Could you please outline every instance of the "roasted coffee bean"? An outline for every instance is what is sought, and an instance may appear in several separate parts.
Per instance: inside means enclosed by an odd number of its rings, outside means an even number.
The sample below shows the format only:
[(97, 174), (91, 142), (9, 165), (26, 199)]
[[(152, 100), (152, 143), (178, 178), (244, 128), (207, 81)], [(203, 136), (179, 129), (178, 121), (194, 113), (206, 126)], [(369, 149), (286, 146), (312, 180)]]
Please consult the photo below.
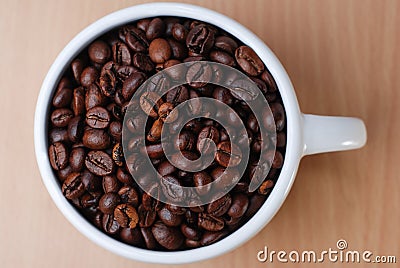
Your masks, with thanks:
[(145, 32), (135, 27), (131, 26), (125, 28), (126, 31), (125, 36), (125, 41), (129, 48), (136, 52), (145, 52), (147, 49), (149, 45), (145, 35)]
[(125, 44), (121, 42), (117, 42), (117, 43), (113, 45), (112, 50), (113, 60), (116, 64), (123, 65), (130, 65), (131, 63), (131, 56), (130, 52), (128, 48)]
[(227, 141), (226, 141), (219, 143), (217, 147), (217, 152), (215, 158), (218, 163), (222, 166), (224, 167), (228, 167), (228, 165), (232, 167), (236, 166), (241, 162), (242, 154), (239, 147)]
[(98, 129), (102, 129), (107, 128), (110, 122), (110, 115), (108, 111), (104, 108), (99, 106), (91, 108), (87, 111), (86, 116), (86, 122), (90, 127)]
[(95, 85), (91, 85), (87, 88), (85, 96), (85, 104), (86, 110), (89, 110), (94, 107), (98, 106), (102, 106), (105, 104), (106, 100), (105, 96), (103, 94), (99, 88)]
[(235, 51), (236, 50), (238, 46), (236, 41), (235, 41), (231, 38), (227, 36), (219, 36), (215, 38), (215, 42), (214, 46), (219, 49), (228, 53), (232, 55), (234, 55)]
[(71, 152), (70, 154), (69, 161), (71, 167), (73, 171), (78, 172), (82, 170), (84, 166), (85, 160), (85, 150), (82, 148), (74, 148)]
[(117, 221), (120, 225), (121, 227), (126, 228), (128, 227), (132, 229), (135, 228), (139, 221), (139, 217), (135, 208), (132, 206), (128, 204), (120, 204), (115, 208), (114, 212), (114, 216)]
[(100, 193), (102, 190), (102, 182), (101, 178), (98, 177), (93, 174), (87, 170), (85, 170), (82, 172), (81, 179), (86, 191), (87, 191), (90, 193)]
[(231, 205), (227, 213), (231, 218), (239, 218), (243, 216), (248, 208), (249, 202), (247, 195), (239, 193), (238, 193), (234, 195), (233, 194)]
[(272, 76), (268, 70), (265, 70), (260, 76), (260, 77), (267, 85), (269, 91), (271, 92), (275, 92), (277, 91), (277, 87), (275, 81)]
[(72, 109), (74, 113), (75, 116), (84, 114), (85, 110), (85, 91), (83, 87), (79, 87), (75, 89), (74, 89), (73, 93), (72, 104)]
[(132, 185), (133, 183), (133, 179), (131, 175), (122, 167), (119, 167), (116, 172), (116, 178), (122, 183), (126, 185)]
[(154, 118), (158, 117), (158, 112), (159, 108), (162, 104), (162, 100), (158, 94), (154, 92), (146, 92), (141, 95), (140, 100), (140, 105), (143, 111), (148, 115)]
[(68, 165), (68, 152), (66, 147), (63, 143), (59, 142), (58, 142), (51, 144), (49, 148), (49, 157), (51, 166), (56, 170), (60, 170), (64, 168)]
[(206, 246), (214, 243), (220, 240), (224, 237), (228, 235), (228, 231), (224, 230), (223, 231), (215, 232), (205, 232), (202, 236), (200, 243), (202, 246)]
[(139, 71), (138, 69), (132, 66), (120, 65), (119, 65), (115, 67), (115, 74), (117, 78), (120, 82), (124, 83), (126, 79), (132, 75), (134, 73)]
[(233, 90), (231, 92), (233, 96), (237, 99), (241, 101), (249, 102), (254, 100), (258, 97), (259, 93), (259, 91), (257, 87), (252, 82), (247, 79), (239, 79), (233, 82), (232, 82), (230, 86)]
[(142, 206), (144, 205), (140, 205), (138, 208), (139, 222), (139, 226), (142, 227), (151, 227), (155, 221), (157, 217), (157, 212), (153, 210), (147, 210)]
[(186, 247), (190, 248), (194, 248), (201, 247), (201, 242), (198, 240), (192, 240), (187, 238), (184, 243)]
[(148, 141), (153, 142), (159, 141), (160, 140), (163, 126), (163, 122), (160, 118), (156, 120), (155, 120), (153, 124), (146, 137)]
[(107, 62), (111, 55), (111, 51), (108, 45), (108, 44), (103, 41), (97, 40), (90, 45), (88, 49), (88, 54), (90, 59), (94, 62), (99, 64), (103, 64)]
[(250, 115), (247, 120), (246, 124), (248, 129), (249, 129), (254, 133), (258, 133), (259, 131), (259, 127), (257, 119), (254, 115), (255, 114), (250, 114)]
[(276, 134), (276, 146), (279, 147), (285, 147), (286, 145), (286, 134), (284, 132), (280, 132)]
[(177, 42), (182, 42), (186, 41), (186, 39), (188, 32), (186, 28), (181, 24), (177, 23), (176, 23), (172, 26), (171, 33), (175, 40), (179, 41)]
[(183, 235), (187, 238), (191, 240), (199, 240), (201, 237), (201, 232), (197, 229), (190, 226), (185, 223), (183, 223), (179, 226), (182, 228), (180, 228)]
[(198, 226), (204, 229), (204, 230), (213, 231), (219, 231), (223, 229), (224, 227), (224, 221), (221, 219), (213, 216), (206, 213), (200, 213), (198, 217)]
[(67, 88), (63, 88), (59, 90), (55, 93), (55, 94), (52, 101), (52, 105), (57, 108), (64, 108), (69, 106), (72, 99), (72, 97), (73, 93), (71, 89)]
[(156, 222), (153, 226), (152, 228), (152, 232), (154, 236), (154, 237), (159, 244), (165, 248), (171, 250), (175, 250), (179, 248), (183, 243), (184, 241), (184, 237), (178, 228), (174, 227), (169, 227), (164, 224), (165, 223), (160, 222)]
[(97, 79), (99, 75), (99, 74), (96, 68), (90, 66), (88, 67), (87, 67), (82, 71), (80, 79), (80, 82), (83, 87), (87, 87), (94, 83)]
[(120, 198), (118, 194), (110, 192), (111, 193), (106, 193), (100, 198), (99, 203), (99, 210), (105, 214), (112, 214), (114, 213), (114, 209), (116, 208), (120, 201)]
[(151, 20), (149, 24), (146, 32), (146, 36), (148, 40), (152, 40), (156, 38), (161, 36), (164, 33), (165, 29), (165, 23), (159, 18), (155, 18)]
[[(140, 134), (143, 127), (146, 123), (147, 118), (146, 117), (145, 115), (136, 113), (126, 119), (126, 125), (129, 131), (133, 134)], [(144, 107), (147, 108), (147, 105)]]
[(91, 195), (90, 193), (86, 193), (80, 197), (80, 203), (83, 208), (93, 208), (97, 206), (99, 199), (99, 197)]
[(264, 65), (260, 58), (258, 56), (254, 51), (254, 50), (247, 46), (241, 46), (235, 50), (235, 57), (237, 62), (244, 72), (251, 76), (256, 76), (260, 74), (264, 71)]
[(225, 214), (230, 208), (232, 201), (231, 197), (228, 193), (220, 198), (208, 204), (207, 209), (207, 213), (216, 217), (219, 217)]
[(77, 58), (71, 62), (71, 67), (72, 73), (74, 78), (77, 83), (80, 83), (81, 74), (84, 68), (85, 68), (85, 64), (84, 61), (79, 58)]
[(122, 88), (122, 95), (124, 99), (129, 101), (132, 97), (133, 95), (139, 87), (145, 80), (146, 79), (146, 75), (144, 73), (140, 72), (134, 72), (136, 73), (132, 73), (124, 82)]
[(141, 232), (145, 242), (147, 248), (150, 249), (156, 249), (159, 247), (157, 242), (153, 235), (152, 230), (151, 228), (140, 228)]
[(132, 229), (130, 228), (122, 228), (120, 232), (120, 234), (121, 240), (130, 245), (142, 247), (144, 243), (144, 241), (141, 233), (139, 229), (137, 228)]
[(259, 193), (263, 195), (267, 195), (272, 189), (274, 185), (274, 182), (271, 180), (268, 180), (264, 181), (261, 185), (258, 190), (258, 194)]
[(49, 140), (51, 144), (58, 142), (62, 142), (65, 143), (69, 142), (69, 139), (67, 129), (63, 128), (54, 128), (50, 130), (49, 135)]
[(214, 50), (210, 52), (210, 59), (213, 61), (233, 67), (235, 65), (235, 61), (233, 57), (227, 53), (222, 51)]
[(116, 91), (117, 79), (113, 71), (111, 70), (105, 70), (104, 72), (103, 70), (99, 79), (99, 85), (102, 92), (105, 96), (109, 97), (114, 95)]
[(160, 163), (157, 169), (158, 173), (162, 176), (164, 176), (169, 175), (173, 173), (177, 170), (175, 166), (174, 166), (168, 161), (164, 161)]
[(232, 105), (234, 100), (234, 99), (229, 89), (222, 87), (216, 87), (213, 92), (212, 94), (213, 98), (227, 105)]
[(170, 204), (166, 204), (165, 207), (174, 214), (179, 215), (184, 215), (186, 212), (186, 208), (178, 206), (177, 206)]
[(119, 195), (122, 202), (128, 204), (133, 205), (131, 206), (137, 207), (139, 202), (139, 196), (135, 189), (133, 187), (129, 186), (124, 186), (118, 191), (118, 195)]
[(85, 130), (83, 136), (82, 141), (84, 145), (85, 146), (90, 149), (98, 150), (105, 149), (109, 147), (111, 142), (110, 140), (110, 136), (104, 130), (100, 129), (94, 129), (88, 128), (90, 129)]
[(259, 89), (264, 95), (268, 93), (268, 89), (266, 83), (262, 80), (255, 77), (251, 77), (251, 81), (252, 79), (255, 84), (256, 84)]
[(117, 121), (114, 121), (110, 123), (109, 130), (110, 135), (117, 141), (120, 142), (122, 138), (122, 125), (121, 123)]
[[(172, 56), (174, 58), (181, 60), (185, 59), (187, 57), (188, 53), (187, 47), (183, 44), (171, 38), (168, 38), (167, 40), (171, 48)], [(175, 79), (178, 80), (178, 78)]]
[(68, 126), (68, 124), (73, 117), (74, 116), (72, 111), (70, 109), (64, 108), (59, 108), (61, 109), (54, 110), (51, 115), (51, 120), (52, 124), (56, 127), (64, 127)]
[(71, 142), (77, 142), (82, 138), (84, 127), (84, 123), (81, 116), (75, 116), (75, 117), (71, 119), (68, 125), (67, 131), (68, 137)]
[(210, 153), (210, 145), (213, 141), (214, 144), (218, 144), (220, 138), (218, 129), (213, 126), (207, 126), (202, 129), (198, 135), (197, 142), (197, 150), (201, 153)]
[(286, 123), (286, 119), (284, 110), (283, 106), (279, 103), (274, 103), (270, 106), (275, 122), (277, 132), (278, 131), (282, 131), (284, 128)]
[(245, 218), (246, 216), (247, 218), (253, 216), (261, 207), (263, 205), (266, 198), (264, 195), (256, 194), (254, 194), (250, 199), (250, 203), (248, 208), (245, 214)]
[(114, 163), (110, 156), (106, 153), (102, 151), (90, 151), (87, 155), (85, 162), (86, 166), (90, 172), (94, 173), (96, 175), (100, 176), (104, 176), (109, 174), (113, 172), (114, 168)]
[(71, 199), (79, 198), (85, 192), (85, 188), (82, 182), (81, 177), (81, 173), (71, 173), (68, 177), (64, 182), (62, 186), (62, 192), (66, 198)]
[(188, 67), (188, 70), (186, 74), (186, 81), (191, 87), (198, 88), (203, 87), (212, 80), (213, 72), (211, 66), (205, 63), (200, 62), (196, 62), (194, 63)]
[(179, 116), (178, 111), (179, 110), (174, 110), (174, 105), (171, 103), (167, 102), (165, 103), (164, 103), (159, 107), (158, 114), (160, 118), (163, 122), (171, 123), (175, 121), (178, 117)]
[(103, 230), (107, 233), (111, 235), (117, 234), (119, 232), (120, 228), (120, 226), (118, 222), (117, 222), (112, 214), (103, 214), (102, 223)]
[(152, 61), (156, 63), (163, 63), (168, 60), (171, 56), (172, 53), (171, 48), (167, 40), (166, 40), (162, 38), (158, 38), (153, 40), (150, 44), (149, 49), (149, 55)]
[(123, 149), (121, 144), (120, 143), (116, 143), (113, 148), (112, 153), (112, 158), (117, 166), (123, 166), (124, 160)]
[(57, 172), (58, 176), (58, 179), (62, 182), (64, 182), (69, 175), (73, 172), (71, 167), (69, 166), (68, 166), (63, 169), (62, 169)]
[(215, 33), (214, 29), (212, 29), (204, 24), (200, 24), (195, 27), (191, 29), (187, 36), (186, 43), (189, 50), (190, 51), (196, 54), (207, 54), (208, 52), (214, 44), (215, 38)]
[(174, 226), (178, 226), (182, 223), (183, 217), (180, 215), (175, 214), (170, 211), (165, 207), (162, 208), (162, 209), (158, 211), (158, 216), (163, 223), (167, 226), (174, 227)]
[(184, 193), (180, 183), (178, 179), (171, 175), (166, 175), (168, 176), (163, 176), (160, 182), (161, 186), (163, 192), (165, 197), (169, 200), (178, 200), (182, 201), (184, 197)]
[(137, 52), (139, 53), (135, 53), (133, 57), (133, 62), (132, 60), (134, 67), (135, 67), (145, 72), (150, 72), (154, 70), (155, 66), (153, 62), (151, 60), (146, 54)]
[(120, 184), (115, 175), (107, 175), (103, 177), (102, 182), (103, 191), (106, 193), (109, 193), (114, 192), (114, 193), (118, 192), (120, 188)]
[(193, 179), (194, 184), (197, 188), (196, 187), (196, 192), (200, 195), (206, 195), (210, 191), (212, 186), (211, 181), (212, 183), (212, 178), (208, 173), (204, 171), (201, 171), (194, 174)]
[(175, 148), (181, 151), (190, 151), (193, 149), (194, 149), (196, 139), (193, 133), (183, 130), (185, 131), (180, 132), (176, 139), (174, 140), (174, 144)]

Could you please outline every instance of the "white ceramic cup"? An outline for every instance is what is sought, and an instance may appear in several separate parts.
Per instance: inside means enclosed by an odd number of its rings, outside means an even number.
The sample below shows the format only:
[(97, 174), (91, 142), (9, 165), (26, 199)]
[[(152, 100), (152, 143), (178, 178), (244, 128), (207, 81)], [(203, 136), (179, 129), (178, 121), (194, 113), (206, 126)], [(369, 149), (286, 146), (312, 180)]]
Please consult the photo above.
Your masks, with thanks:
[[(318, 153), (354, 149), (362, 147), (366, 141), (366, 131), (364, 123), (360, 119), (345, 117), (339, 117), (307, 115), (301, 113), (292, 84), (284, 68), (270, 49), (254, 34), (236, 21), (214, 11), (197, 6), (178, 3), (151, 3), (131, 7), (115, 12), (100, 19), (92, 24), (77, 35), (61, 52), (51, 67), (43, 83), (37, 102), (34, 127), (34, 138), (37, 161), (44, 184), (56, 205), (69, 221), (83, 234), (97, 244), (119, 255), (132, 259), (146, 262), (170, 264), (187, 263), (208, 259), (230, 251), (246, 242), (260, 231), (272, 218), (281, 206), (285, 199), (294, 181), (300, 160), (303, 156)], [(49, 164), (47, 134), (48, 114), (51, 103), (51, 99), (61, 75), (78, 53), (95, 39), (106, 32), (118, 26), (140, 19), (155, 16), (179, 16), (203, 21), (218, 26), (233, 35), (252, 48), (264, 62), (274, 78), (281, 95), (287, 115), (287, 146), (284, 164), (281, 173), (273, 190), (267, 200), (259, 210), (246, 224), (224, 239), (208, 246), (184, 251), (170, 252), (162, 252), (143, 249), (127, 245), (112, 238), (97, 229), (82, 216), (78, 212), (67, 200), (61, 192), (59, 183)]]

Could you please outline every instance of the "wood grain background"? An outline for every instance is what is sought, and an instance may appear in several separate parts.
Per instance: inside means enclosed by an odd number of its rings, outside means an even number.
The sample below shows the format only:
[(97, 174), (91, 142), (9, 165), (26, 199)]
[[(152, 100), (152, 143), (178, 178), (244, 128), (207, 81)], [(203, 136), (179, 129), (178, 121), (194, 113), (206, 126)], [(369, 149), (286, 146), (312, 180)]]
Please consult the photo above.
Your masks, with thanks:
[[(377, 255), (396, 255), (400, 263), (400, 169), (399, 165), (400, 151), (400, 1), (332, 0), (229, 0), (193, 0), (188, 2), (214, 9), (239, 21), (257, 34), (268, 44), (285, 66), (294, 84), (302, 110), (308, 113), (356, 116), (364, 119), (368, 130), (368, 145), (361, 150), (311, 156), (303, 160), (295, 183), (289, 196), (280, 211), (268, 226), (253, 239), (233, 252), (205, 262), (184, 266), (189, 267), (290, 267), (294, 264), (258, 263), (256, 253), (265, 246), (275, 250), (322, 250), (336, 247), (336, 241), (341, 238), (346, 239), (351, 250), (371, 250)], [(138, 263), (115, 255), (95, 245), (73, 228), (56, 208), (41, 181), (34, 155), (33, 140), (33, 121), (35, 104), (41, 83), (55, 57), (73, 36), (93, 21), (113, 11), (146, 1), (106, 0), (46, 0), (2, 0), (0, 6), (0, 139), (3, 143), (0, 147), (0, 267), (173, 267)], [(333, 264), (327, 262), (308, 266), (312, 267), (351, 267), (355, 265)], [(375, 263), (367, 267), (377, 267)], [(388, 264), (382, 266), (397, 267)]]

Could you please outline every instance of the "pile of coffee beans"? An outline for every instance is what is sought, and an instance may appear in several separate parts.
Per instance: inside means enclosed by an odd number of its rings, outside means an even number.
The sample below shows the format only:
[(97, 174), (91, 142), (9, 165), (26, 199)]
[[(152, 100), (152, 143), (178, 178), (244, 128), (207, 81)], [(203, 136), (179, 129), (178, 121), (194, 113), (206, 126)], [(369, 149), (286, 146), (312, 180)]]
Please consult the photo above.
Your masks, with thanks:
[[(229, 235), (249, 220), (263, 204), (276, 182), (283, 164), (286, 145), (286, 124), (285, 113), (279, 92), (272, 77), (264, 64), (252, 49), (221, 29), (203, 22), (175, 17), (158, 17), (140, 20), (111, 31), (94, 41), (72, 61), (60, 80), (53, 96), (49, 119), (48, 139), (50, 164), (60, 182), (63, 195), (93, 224), (108, 235), (133, 246), (155, 250), (182, 250), (209, 245)], [(215, 121), (205, 118), (198, 118), (186, 123), (174, 144), (188, 160), (194, 160), (210, 145), (203, 140), (212, 140), (218, 146), (212, 166), (202, 171), (192, 173), (179, 169), (166, 160), (160, 141), (162, 128), (167, 117), (179, 122), (179, 113), (174, 119), (170, 114), (179, 103), (204, 96), (213, 98), (233, 108), (242, 120), (246, 128), (249, 139), (251, 155), (246, 171), (234, 188), (224, 196), (206, 205), (191, 207), (182, 207), (161, 202), (141, 189), (129, 173), (122, 144), (122, 130), (132, 133), (127, 149), (137, 156), (148, 154), (154, 166), (163, 179), (175, 184), (186, 186), (204, 186), (209, 184), (223, 173), (230, 159), (234, 165), (235, 139), (228, 136), (226, 130)], [(139, 87), (150, 77), (160, 71), (184, 62), (198, 62), (203, 61), (217, 62), (237, 69), (249, 76), (262, 92), (270, 106), (273, 116), (263, 115), (263, 121), (259, 123), (239, 94), (222, 87), (205, 83), (191, 83), (170, 89), (164, 96), (155, 96), (153, 91), (143, 94), (137, 107), (146, 115), (148, 127), (144, 137), (135, 135), (136, 118), (123, 125), (124, 116), (130, 104), (130, 100)], [(259, 166), (260, 151), (268, 147), (275, 149), (266, 152), (273, 160), (270, 171), (257, 191), (249, 192), (249, 181)], [(274, 126), (276, 133), (275, 139), (261, 141), (259, 127), (260, 123)], [(203, 75), (214, 76), (213, 72), (203, 71)], [(176, 131), (175, 124), (171, 124), (171, 132)], [(208, 187), (203, 187), (199, 193), (206, 192)], [(196, 74), (187, 72), (186, 76)], [(175, 79), (172, 72), (170, 79)]]

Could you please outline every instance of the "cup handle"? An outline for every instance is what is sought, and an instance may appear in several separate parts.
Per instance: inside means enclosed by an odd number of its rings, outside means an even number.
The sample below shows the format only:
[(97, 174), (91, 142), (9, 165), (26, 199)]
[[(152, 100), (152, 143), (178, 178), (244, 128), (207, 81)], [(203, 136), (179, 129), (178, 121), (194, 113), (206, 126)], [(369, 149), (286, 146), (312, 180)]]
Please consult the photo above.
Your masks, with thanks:
[(304, 145), (303, 156), (326, 152), (341, 151), (355, 149), (363, 147), (365, 145), (367, 138), (366, 128), (364, 123), (361, 119), (349, 117), (326, 116), (322, 116), (307, 114), (303, 114), (303, 132)]

